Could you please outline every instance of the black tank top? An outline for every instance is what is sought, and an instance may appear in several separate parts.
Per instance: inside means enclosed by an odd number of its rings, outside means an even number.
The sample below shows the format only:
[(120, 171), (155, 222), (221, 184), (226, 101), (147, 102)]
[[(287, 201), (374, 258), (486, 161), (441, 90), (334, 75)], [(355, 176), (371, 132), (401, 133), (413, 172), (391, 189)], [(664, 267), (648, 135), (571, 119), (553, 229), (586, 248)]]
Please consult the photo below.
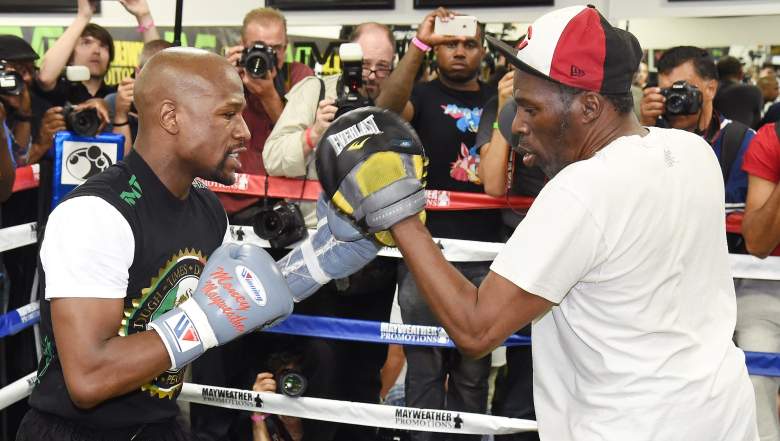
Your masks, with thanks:
[[(145, 331), (149, 322), (166, 312), (188, 297), (195, 288), (206, 259), (222, 242), (227, 226), (226, 215), (216, 196), (196, 179), (186, 200), (178, 199), (168, 191), (139, 154), (131, 153), (127, 158), (92, 178), (71, 192), (63, 201), (82, 196), (96, 196), (102, 198), (118, 210), (127, 221), (133, 233), (135, 244), (133, 263), (129, 269), (128, 287), (124, 301), (125, 315), (117, 320), (117, 333), (122, 336)], [(133, 392), (104, 402), (87, 411), (75, 407), (67, 391), (53, 336), (49, 302), (41, 300), (41, 317), (42, 357), (39, 363), (37, 383), (29, 400), (31, 407), (100, 429), (128, 427), (170, 419), (179, 413), (176, 401), (184, 376), (184, 369), (168, 371)], [(42, 270), (42, 295), (45, 289), (45, 275)], [(129, 364), (126, 369), (135, 368)]]

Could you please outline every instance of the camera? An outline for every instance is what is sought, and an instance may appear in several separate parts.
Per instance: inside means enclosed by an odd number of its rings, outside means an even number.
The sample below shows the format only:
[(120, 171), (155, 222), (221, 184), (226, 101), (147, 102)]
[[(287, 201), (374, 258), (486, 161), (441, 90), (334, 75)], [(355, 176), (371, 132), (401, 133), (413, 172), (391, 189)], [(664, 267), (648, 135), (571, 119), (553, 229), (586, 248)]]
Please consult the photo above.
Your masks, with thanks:
[(275, 375), (275, 379), (277, 384), (277, 392), (292, 397), (298, 397), (304, 394), (308, 385), (307, 379), (299, 370), (292, 368), (287, 368), (282, 370)]
[(101, 124), (101, 121), (98, 115), (97, 110), (93, 108), (89, 108), (78, 110), (70, 104), (65, 104), (63, 112), (63, 116), (65, 120), (67, 130), (71, 131), (80, 136), (88, 137), (92, 137), (96, 135)]
[(279, 201), (271, 207), (264, 207), (258, 212), (253, 221), (253, 231), (262, 239), (268, 240), (273, 248), (283, 248), (300, 240), (306, 237), (307, 233), (302, 213), (297, 205), (288, 203), (284, 201)]
[(689, 84), (685, 81), (676, 81), (671, 87), (662, 89), (661, 94), (666, 98), (665, 107), (665, 115), (689, 115), (698, 113), (701, 107), (702, 99), (701, 91), (697, 88)]
[(275, 50), (262, 42), (256, 42), (244, 49), (241, 57), (239, 61), (239, 66), (243, 67), (249, 75), (255, 78), (265, 78), (270, 70), (275, 68), (277, 60), (277, 55)]
[(345, 43), (340, 46), (339, 52), (342, 74), (337, 87), (337, 94), (336, 107), (338, 108), (335, 118), (337, 118), (343, 114), (355, 109), (374, 105), (371, 99), (363, 96), (360, 92), (362, 85), (362, 62), (363, 58), (361, 46), (356, 43)]
[(20, 95), (23, 89), (24, 85), (23, 79), (19, 73), (7, 70), (7, 63), (4, 61), (0, 61), (0, 94), (11, 95)]

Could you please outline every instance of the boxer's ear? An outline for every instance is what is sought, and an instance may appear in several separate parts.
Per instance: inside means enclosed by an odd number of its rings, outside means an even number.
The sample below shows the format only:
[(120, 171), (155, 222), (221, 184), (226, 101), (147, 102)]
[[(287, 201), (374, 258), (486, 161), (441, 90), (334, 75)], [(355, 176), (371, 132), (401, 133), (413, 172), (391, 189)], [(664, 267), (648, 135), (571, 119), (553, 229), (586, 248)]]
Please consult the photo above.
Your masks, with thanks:
[(170, 100), (164, 100), (160, 106), (159, 117), (159, 121), (161, 126), (164, 130), (172, 135), (175, 135), (179, 133), (179, 128), (177, 120), (177, 108), (174, 102)]

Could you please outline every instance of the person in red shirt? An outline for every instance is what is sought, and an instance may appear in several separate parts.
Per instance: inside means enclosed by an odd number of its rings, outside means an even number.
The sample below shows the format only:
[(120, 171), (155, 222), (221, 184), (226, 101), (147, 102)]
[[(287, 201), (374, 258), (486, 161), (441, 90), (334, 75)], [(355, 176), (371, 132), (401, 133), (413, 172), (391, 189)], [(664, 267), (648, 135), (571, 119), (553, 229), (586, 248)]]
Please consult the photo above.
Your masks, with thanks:
[[(776, 123), (764, 125), (752, 140), (745, 154), (742, 168), (748, 175), (748, 189), (742, 231), (748, 253), (761, 258), (771, 255), (780, 255), (780, 208), (780, 136), (776, 127)], [(739, 347), (747, 351), (780, 353), (780, 280), (735, 279), (737, 298), (737, 322), (735, 332), (735, 339)], [(751, 375), (756, 397), (758, 428), (761, 441), (780, 439), (780, 430), (776, 400), (780, 379), (773, 377)]]
[[(238, 69), (244, 84), (247, 106), (243, 112), (243, 116), (251, 132), (251, 138), (246, 151), (239, 154), (240, 167), (239, 172), (251, 174), (265, 174), (262, 153), (265, 142), (282, 112), (285, 103), (283, 97), (292, 87), (304, 78), (314, 74), (313, 70), (305, 64), (285, 61), (288, 42), (286, 20), (283, 14), (275, 8), (258, 8), (248, 12), (244, 18), (241, 33), (241, 44), (226, 49), (226, 58), (238, 66), (244, 49), (256, 43), (262, 43), (275, 51), (277, 58), (275, 69), (271, 69), (264, 78), (256, 78), (250, 75), (239, 65)], [(261, 198), (226, 194), (222, 193), (219, 197), (228, 214), (231, 215), (255, 204)]]

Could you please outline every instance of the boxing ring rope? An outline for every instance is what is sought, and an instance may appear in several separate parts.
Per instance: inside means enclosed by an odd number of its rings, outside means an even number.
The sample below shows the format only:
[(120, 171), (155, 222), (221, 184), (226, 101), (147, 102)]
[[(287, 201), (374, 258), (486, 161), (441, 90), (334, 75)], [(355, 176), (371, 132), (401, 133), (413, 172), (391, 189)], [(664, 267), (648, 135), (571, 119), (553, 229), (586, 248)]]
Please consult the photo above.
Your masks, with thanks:
[[(277, 414), (341, 423), (397, 429), (461, 434), (505, 434), (538, 430), (536, 421), (445, 410), (423, 409), (365, 403), (351, 402), (309, 397), (290, 397), (280, 394), (201, 385), (189, 383), (184, 383), (178, 399), (186, 402), (247, 411)], [(35, 382), (36, 372), (33, 372), (0, 390), (0, 410), (30, 395)]]
[[(207, 386), (185, 383), (179, 400), (243, 410), (258, 411), (258, 402), (263, 412), (289, 415), (335, 422), (401, 429), (469, 434), (499, 434), (536, 430), (536, 422), (477, 414), (337, 401), (306, 397), (292, 398), (281, 395)], [(449, 347), (455, 347), (442, 327), (309, 316), (293, 315), (279, 325), (264, 332), (379, 343)], [(513, 208), (529, 208), (532, 198), (519, 197), (495, 198), (487, 195), (434, 190), (426, 190), (427, 210), (452, 210)], [(272, 177), (266, 194), (262, 177), (237, 173), (237, 182), (231, 186), (205, 182), (213, 191), (226, 193), (299, 199), (302, 180)], [(493, 260), (504, 244), (450, 239), (435, 239), (447, 260), (457, 262)], [(732, 277), (772, 280), (780, 280), (780, 257), (770, 257), (763, 260), (747, 255), (731, 254)], [(14, 334), (39, 322), (39, 305), (35, 302), (0, 316), (0, 338)], [(34, 222), (0, 230), (0, 252), (37, 243), (37, 227)], [(780, 377), (780, 354), (745, 352), (749, 372), (753, 375)], [(0, 410), (28, 396), (34, 385), (34, 372), (0, 390)], [(18, 169), (14, 192), (38, 187), (38, 168), (33, 166)], [(230, 225), (231, 240), (269, 247), (268, 242), (255, 235), (251, 227)], [(308, 181), (303, 200), (316, 200), (321, 190), (317, 181)], [(742, 214), (738, 212), (727, 217), (727, 232), (739, 233)], [(530, 345), (530, 338), (514, 335), (503, 344), (509, 346)], [(384, 248), (379, 255), (401, 258), (397, 249)]]

